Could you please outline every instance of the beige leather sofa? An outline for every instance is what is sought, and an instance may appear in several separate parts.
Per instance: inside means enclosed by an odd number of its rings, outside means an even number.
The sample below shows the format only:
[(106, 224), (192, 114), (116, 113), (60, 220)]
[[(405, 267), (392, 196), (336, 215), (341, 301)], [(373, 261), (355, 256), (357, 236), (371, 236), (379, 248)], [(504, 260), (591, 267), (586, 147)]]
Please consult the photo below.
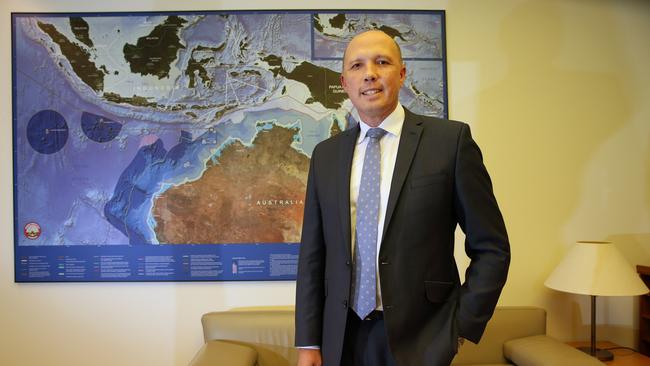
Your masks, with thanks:
[[(279, 307), (238, 308), (222, 312), (213, 312), (203, 315), (202, 320), (205, 343), (191, 362), (191, 366), (282, 366), (295, 365), (297, 360), (297, 350), (293, 348), (294, 332), (294, 314), (293, 307)], [(532, 307), (498, 307), (479, 345), (466, 342), (462, 347), (451, 365), (480, 365), (487, 366), (508, 365), (531, 366), (601, 366), (605, 364), (563, 343), (545, 335), (546, 321), (546, 314), (543, 309)]]

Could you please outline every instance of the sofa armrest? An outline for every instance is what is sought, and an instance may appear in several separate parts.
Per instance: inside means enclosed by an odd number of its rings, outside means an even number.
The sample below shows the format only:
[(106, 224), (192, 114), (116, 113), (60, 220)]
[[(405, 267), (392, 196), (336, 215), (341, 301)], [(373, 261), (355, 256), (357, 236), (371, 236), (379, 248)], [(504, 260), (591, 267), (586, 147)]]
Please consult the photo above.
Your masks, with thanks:
[(236, 344), (225, 341), (214, 340), (205, 343), (190, 362), (189, 366), (255, 366), (257, 362), (257, 352), (252, 348), (244, 345)]
[(548, 336), (544, 335), (539, 335), (514, 339), (504, 343), (504, 356), (519, 366), (573, 366), (577, 365), (584, 366), (603, 366), (604, 364), (595, 358), (577, 349)]

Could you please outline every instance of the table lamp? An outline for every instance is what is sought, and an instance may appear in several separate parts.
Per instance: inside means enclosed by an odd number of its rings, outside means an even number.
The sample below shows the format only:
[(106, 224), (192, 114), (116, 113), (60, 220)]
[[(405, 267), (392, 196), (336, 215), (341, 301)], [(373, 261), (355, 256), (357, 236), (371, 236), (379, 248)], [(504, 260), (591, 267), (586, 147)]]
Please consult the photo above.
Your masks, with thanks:
[(564, 257), (544, 283), (546, 287), (560, 291), (574, 294), (591, 295), (591, 334), (590, 347), (579, 347), (579, 349), (603, 361), (613, 360), (612, 352), (595, 348), (596, 336), (596, 296), (635, 296), (649, 293), (648, 289), (633, 268), (611, 242), (595, 241), (578, 241)]

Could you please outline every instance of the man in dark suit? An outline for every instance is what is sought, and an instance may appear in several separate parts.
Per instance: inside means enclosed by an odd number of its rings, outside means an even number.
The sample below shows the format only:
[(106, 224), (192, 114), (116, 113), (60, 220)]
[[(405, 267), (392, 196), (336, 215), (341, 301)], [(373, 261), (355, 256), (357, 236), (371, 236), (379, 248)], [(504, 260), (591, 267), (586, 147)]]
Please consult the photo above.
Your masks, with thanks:
[[(506, 280), (510, 259), (509, 244), (505, 228), (479, 148), (473, 140), (466, 124), (413, 114), (401, 106), (397, 96), (407, 74), (399, 48), (392, 38), (379, 30), (358, 34), (349, 44), (344, 55), (341, 83), (352, 101), (359, 124), (317, 145), (312, 156), (308, 180), (298, 272), (296, 303), (296, 345), (299, 349), (299, 366), (326, 365), (417, 365), (448, 366), (456, 353), (461, 339), (478, 342), (493, 311)], [(458, 224), (466, 233), (465, 250), (471, 261), (462, 286), (454, 258), (454, 232)]]

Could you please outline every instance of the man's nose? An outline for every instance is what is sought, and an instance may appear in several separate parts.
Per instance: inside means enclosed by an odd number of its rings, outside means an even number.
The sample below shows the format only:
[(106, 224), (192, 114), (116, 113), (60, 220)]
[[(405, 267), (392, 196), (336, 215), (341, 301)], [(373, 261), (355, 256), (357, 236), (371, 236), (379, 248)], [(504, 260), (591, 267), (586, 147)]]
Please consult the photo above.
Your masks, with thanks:
[(377, 76), (376, 70), (375, 66), (371, 64), (372, 65), (368, 65), (365, 70), (366, 70), (364, 78), (364, 81), (372, 81), (376, 80)]

